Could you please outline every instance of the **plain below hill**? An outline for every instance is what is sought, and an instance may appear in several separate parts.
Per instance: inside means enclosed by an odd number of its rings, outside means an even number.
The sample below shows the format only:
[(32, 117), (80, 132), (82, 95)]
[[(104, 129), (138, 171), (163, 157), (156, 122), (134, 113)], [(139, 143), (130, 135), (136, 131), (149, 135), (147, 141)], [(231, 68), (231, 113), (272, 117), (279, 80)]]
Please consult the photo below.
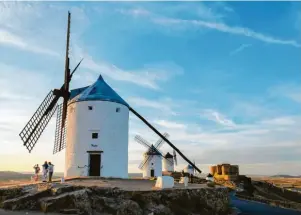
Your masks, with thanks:
[(17, 172), (9, 171), (0, 171), (0, 181), (4, 181), (17, 180), (30, 180), (30, 179), (33, 174), (25, 174)]
[(269, 177), (273, 178), (301, 178), (301, 175), (297, 176), (285, 175), (278, 174), (280, 175), (275, 175)]

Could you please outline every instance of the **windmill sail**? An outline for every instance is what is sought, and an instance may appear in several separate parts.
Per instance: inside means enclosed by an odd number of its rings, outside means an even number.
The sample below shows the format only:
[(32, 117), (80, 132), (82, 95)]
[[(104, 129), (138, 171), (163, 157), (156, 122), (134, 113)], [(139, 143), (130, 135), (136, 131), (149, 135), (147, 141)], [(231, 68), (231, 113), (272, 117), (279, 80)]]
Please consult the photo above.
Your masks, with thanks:
[(63, 111), (63, 104), (59, 104), (61, 105), (58, 105), (57, 112), (56, 124), (55, 137), (53, 153), (54, 154), (58, 152), (59, 152), (65, 148), (66, 144), (66, 123), (65, 123), (63, 128), (62, 129), (63, 117), (62, 115)]
[(183, 159), (191, 165), (200, 173), (202, 173), (202, 171), (191, 162), (178, 148), (174, 145), (163, 135), (155, 128), (144, 118), (136, 111), (133, 108), (129, 107), (130, 111), (135, 115), (142, 121), (152, 130), (159, 136), (168, 144), (180, 155)]
[[(158, 140), (155, 145), (155, 148), (159, 149), (162, 145), (164, 142), (164, 141), (162, 138)], [(168, 133), (164, 133), (163, 135), (166, 139), (167, 137), (168, 139), (169, 135)]]
[(32, 117), (20, 133), (19, 135), (21, 138), (28, 151), (31, 152), (36, 143), (40, 137), (45, 128), (49, 122), (54, 113), (56, 109), (56, 106), (51, 108), (49, 108), (51, 105), (56, 103), (55, 98), (52, 91), (50, 91), (36, 111)]
[(141, 162), (138, 168), (141, 169), (143, 169), (144, 165), (153, 158), (153, 155), (149, 155), (148, 157), (147, 155), (147, 158)]
[(50, 91), (42, 103), (29, 121), (20, 133), (19, 135), (23, 141), (23, 145), (27, 148), (30, 153), (50, 120), (56, 110), (58, 101), (60, 97), (63, 97), (63, 104), (61, 114), (61, 127), (58, 148), (55, 144), (54, 152), (62, 150), (65, 146), (63, 145), (65, 144), (63, 140), (65, 135), (64, 136), (65, 130), (65, 121), (67, 113), (67, 103), (69, 99), (70, 95), (69, 88), (69, 83), (71, 80), (72, 76), (79, 66), (81, 64), (82, 60), (79, 62), (70, 75), (69, 62), (69, 49), (70, 29), (70, 25), (71, 15), (69, 11), (68, 14), (67, 39), (66, 49), (65, 70), (65, 76), (64, 83), (60, 89), (55, 89), (52, 91)]

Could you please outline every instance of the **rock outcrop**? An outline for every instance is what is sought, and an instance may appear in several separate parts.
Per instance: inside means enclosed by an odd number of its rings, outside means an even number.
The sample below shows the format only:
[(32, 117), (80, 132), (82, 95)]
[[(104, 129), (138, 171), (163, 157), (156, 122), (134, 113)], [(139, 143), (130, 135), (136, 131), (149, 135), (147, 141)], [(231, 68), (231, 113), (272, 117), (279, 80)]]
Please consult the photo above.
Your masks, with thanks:
[(229, 202), (229, 198), (227, 189), (222, 188), (182, 189), (159, 190), (143, 191), (126, 191), (115, 188), (85, 187), (57, 184), (50, 186), (33, 185), (30, 189), (20, 188), (0, 189), (0, 204), (1, 208), (9, 210), (37, 210), (45, 212), (59, 212), (67, 214), (71, 213), (92, 215), (101, 214), (128, 215), (158, 214), (163, 215), (194, 214), (211, 215), (222, 215), (230, 213)]

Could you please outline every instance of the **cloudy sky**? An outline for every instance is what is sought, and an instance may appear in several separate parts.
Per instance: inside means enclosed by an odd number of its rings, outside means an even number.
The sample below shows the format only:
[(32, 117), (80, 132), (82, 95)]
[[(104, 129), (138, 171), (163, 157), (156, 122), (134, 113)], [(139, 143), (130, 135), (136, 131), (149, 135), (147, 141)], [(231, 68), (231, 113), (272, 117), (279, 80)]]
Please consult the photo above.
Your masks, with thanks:
[[(224, 162), (228, 162), (240, 165), (241, 173), (254, 174), (301, 174), (301, 108), (301, 2), (174, 2), (130, 3), (78, 2), (68, 3), (50, 2), (46, 3), (38, 2), (0, 2), (0, 139), (1, 143), (0, 158), (0, 170), (31, 171), (33, 164), (51, 160), (56, 166), (56, 171), (64, 171), (64, 151), (52, 156), (55, 126), (55, 116), (51, 121), (31, 154), (27, 152), (18, 135), (21, 130), (49, 91), (60, 86), (63, 80), (66, 24), (68, 9), (72, 13), (70, 58), (72, 67), (84, 56), (84, 60), (71, 83), (72, 88), (85, 86), (94, 82), (100, 74), (127, 102), (161, 131), (170, 133), (170, 140), (204, 171), (208, 172), (208, 165)], [(139, 134), (150, 142), (159, 139), (132, 114), (130, 120), (129, 157), (129, 172), (137, 172), (144, 148), (133, 140), (134, 135)], [(183, 160), (179, 160), (178, 170), (185, 165)], [(169, 147), (163, 146), (163, 152), (171, 151)]]

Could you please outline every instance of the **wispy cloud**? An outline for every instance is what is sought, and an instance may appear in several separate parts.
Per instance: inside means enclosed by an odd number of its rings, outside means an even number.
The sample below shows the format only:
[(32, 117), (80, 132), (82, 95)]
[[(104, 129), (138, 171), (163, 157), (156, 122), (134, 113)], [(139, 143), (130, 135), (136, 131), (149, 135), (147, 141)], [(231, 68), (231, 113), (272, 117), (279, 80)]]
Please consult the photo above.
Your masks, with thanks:
[(141, 107), (145, 107), (158, 110), (161, 111), (170, 113), (172, 115), (176, 115), (176, 113), (172, 111), (171, 104), (171, 103), (165, 101), (157, 100), (151, 100), (143, 98), (137, 97), (132, 97), (128, 98), (128, 100), (129, 103), (134, 105), (135, 106)]
[(248, 28), (235, 26), (230, 26), (224, 23), (209, 22), (201, 20), (186, 20), (182, 19), (164, 18), (154, 18), (153, 21), (159, 24), (167, 25), (171, 25), (188, 24), (205, 28), (219, 31), (221, 32), (244, 36), (248, 37), (268, 43), (278, 44), (285, 45), (290, 45), (296, 47), (301, 47), (301, 44), (293, 40), (285, 40), (281, 39), (258, 32), (255, 31)]
[(59, 56), (59, 54), (57, 52), (50, 50), (49, 49), (40, 47), (33, 44), (30, 44), (21, 37), (18, 36), (6, 30), (0, 28), (0, 44), (15, 47), (24, 50), (36, 53), (45, 54), (55, 56)]
[(209, 120), (213, 121), (221, 125), (226, 126), (232, 127), (236, 125), (232, 120), (227, 118), (223, 115), (217, 111), (210, 109), (206, 109), (200, 112), (202, 113), (200, 114), (201, 118), (205, 118)]
[(279, 97), (279, 96), (288, 98), (296, 102), (301, 103), (301, 88), (299, 85), (291, 83), (287, 83), (289, 84), (283, 84), (276, 86), (270, 88), (269, 90), (269, 94), (274, 97)]
[(230, 56), (232, 56), (239, 53), (240, 52), (252, 46), (251, 44), (241, 44), (239, 47), (231, 52), (230, 51)]
[(184, 124), (172, 121), (162, 120), (155, 120), (154, 123), (163, 127), (171, 129), (182, 129), (186, 128), (186, 125)]
[(118, 12), (122, 14), (134, 16), (134, 17), (139, 16), (146, 16), (150, 15), (150, 12), (149, 11), (142, 8), (134, 8), (132, 9), (116, 9), (116, 12)]
[(82, 51), (83, 50), (76, 45), (74, 51), (78, 59), (83, 58), (85, 59), (82, 64), (82, 67), (86, 68), (113, 79), (113, 80), (129, 82), (134, 84), (140, 86), (156, 90), (159, 90), (160, 88), (158, 83), (166, 81), (176, 75), (182, 74), (183, 72), (181, 68), (174, 65), (172, 65), (170, 69), (168, 64), (167, 68), (155, 66), (153, 67), (149, 67), (138, 69), (135, 71), (130, 71), (124, 70), (112, 64), (104, 62), (97, 62), (88, 54)]
[(290, 40), (282, 39), (272, 36), (244, 27), (227, 25), (227, 23), (202, 20), (184, 19), (172, 18), (164, 16), (150, 12), (142, 14), (143, 16), (149, 18), (152, 22), (160, 25), (169, 26), (180, 26), (178, 25), (193, 26), (214, 30), (221, 32), (248, 37), (268, 43), (284, 45), (288, 45), (300, 48), (301, 44), (294, 40)]

